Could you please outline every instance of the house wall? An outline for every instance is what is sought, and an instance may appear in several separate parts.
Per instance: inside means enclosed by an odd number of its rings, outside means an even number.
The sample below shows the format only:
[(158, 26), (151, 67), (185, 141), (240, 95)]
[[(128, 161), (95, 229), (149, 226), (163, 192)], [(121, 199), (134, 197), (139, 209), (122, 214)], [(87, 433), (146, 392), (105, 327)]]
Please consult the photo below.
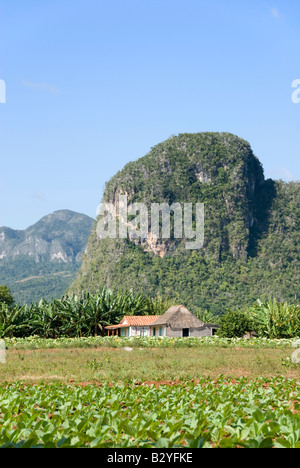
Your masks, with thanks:
[[(189, 336), (194, 337), (199, 337), (212, 336), (213, 334), (212, 329), (210, 328), (199, 329), (195, 328), (190, 328), (189, 331)], [(182, 333), (183, 329), (172, 329), (171, 327), (167, 327), (167, 329), (166, 336), (171, 337), (182, 337)]]
[[(163, 336), (167, 336), (166, 331), (166, 326), (164, 325), (156, 326), (151, 326), (151, 336), (157, 336), (155, 337)], [(155, 335), (153, 334), (153, 330), (155, 330)]]
[[(119, 335), (124, 337), (141, 336), (150, 337), (148, 336), (153, 336), (160, 337), (158, 336), (178, 337), (182, 337), (183, 328), (177, 329), (173, 329), (170, 327), (165, 326), (167, 325), (158, 326), (132, 327), (133, 326), (121, 328), (119, 330)], [(193, 337), (197, 337), (212, 336), (213, 334), (213, 329), (208, 327), (203, 329), (191, 328), (189, 330), (189, 336)], [(153, 329), (155, 329), (155, 335), (153, 335)]]
[(131, 327), (133, 326), (129, 327), (129, 336), (150, 336), (150, 326), (140, 327)]

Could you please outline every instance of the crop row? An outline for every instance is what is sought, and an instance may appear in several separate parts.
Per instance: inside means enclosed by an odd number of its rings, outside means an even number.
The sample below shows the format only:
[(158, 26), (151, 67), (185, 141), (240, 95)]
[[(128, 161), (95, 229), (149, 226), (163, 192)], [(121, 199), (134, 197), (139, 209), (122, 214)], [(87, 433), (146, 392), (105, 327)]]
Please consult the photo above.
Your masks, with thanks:
[(196, 338), (198, 337), (179, 338), (157, 337), (139, 337), (141, 336), (126, 338), (114, 336), (106, 337), (97, 336), (95, 337), (44, 339), (37, 336), (32, 336), (27, 338), (5, 338), (5, 344), (8, 349), (44, 349), (67, 348), (107, 347), (111, 347), (118, 348), (126, 346), (137, 347), (168, 348), (176, 347), (174, 348), (188, 347), (192, 348), (215, 347), (233, 348), (237, 347), (246, 348), (266, 348), (287, 349), (295, 347), (300, 347), (299, 340), (293, 339), (278, 339), (256, 338), (249, 339), (235, 338), (222, 338), (217, 336)]
[(299, 384), (294, 380), (280, 378), (249, 380), (243, 377), (231, 382), (221, 375), (217, 380), (203, 379), (196, 385), (190, 382), (174, 386), (163, 385), (159, 387), (133, 384), (111, 384), (79, 386), (57, 383), (29, 386), (18, 383), (0, 387), (0, 446), (5, 447), (136, 447), (150, 448), (159, 447), (300, 447), (300, 425)]

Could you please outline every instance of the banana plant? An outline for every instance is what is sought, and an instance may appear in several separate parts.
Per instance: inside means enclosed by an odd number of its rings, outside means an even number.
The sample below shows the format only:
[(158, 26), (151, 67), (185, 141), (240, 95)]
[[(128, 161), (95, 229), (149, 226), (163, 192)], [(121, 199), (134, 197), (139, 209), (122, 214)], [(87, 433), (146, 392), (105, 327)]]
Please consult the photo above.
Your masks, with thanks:
[(18, 336), (22, 335), (22, 331), (27, 327), (26, 318), (26, 307), (20, 307), (16, 306), (11, 309), (6, 303), (0, 303), (0, 338)]
[(49, 303), (45, 300), (41, 300), (38, 305), (34, 305), (29, 309), (27, 322), (30, 329), (32, 335), (36, 335), (41, 336), (47, 338), (57, 338), (60, 334), (60, 330), (62, 322), (61, 317), (60, 311), (54, 303)]
[(300, 305), (290, 305), (286, 303), (281, 303), (274, 299), (269, 299), (269, 301), (264, 303), (262, 301), (258, 300), (256, 305), (249, 310), (249, 315), (253, 321), (259, 334), (268, 338), (290, 338), (299, 336), (300, 332)]

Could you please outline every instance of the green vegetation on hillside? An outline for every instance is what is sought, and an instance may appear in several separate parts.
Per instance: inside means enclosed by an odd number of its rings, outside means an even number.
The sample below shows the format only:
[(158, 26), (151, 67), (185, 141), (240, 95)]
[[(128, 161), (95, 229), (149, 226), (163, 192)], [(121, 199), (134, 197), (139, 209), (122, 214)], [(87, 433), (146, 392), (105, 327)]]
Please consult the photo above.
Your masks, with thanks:
[(179, 203), (192, 202), (205, 203), (205, 240), (204, 249), (187, 251), (184, 247), (185, 241), (159, 239), (159, 243), (165, 254), (162, 259), (148, 243), (118, 239), (98, 240), (95, 225), (89, 239), (82, 266), (69, 291), (77, 293), (84, 289), (94, 294), (100, 287), (131, 289), (153, 297), (157, 295), (184, 304), (196, 314), (198, 308), (220, 315), (227, 309), (241, 310), (254, 305), (257, 298), (266, 301), (271, 296), (282, 302), (299, 303), (300, 289), (300, 184), (269, 180), (265, 180), (260, 162), (254, 155), (249, 144), (233, 135), (225, 133), (201, 133), (197, 134), (183, 134), (171, 138), (153, 148), (147, 156), (128, 164), (107, 183), (102, 201), (116, 203), (119, 194), (127, 193), (131, 202), (142, 202), (148, 204), (155, 202)]
[(94, 220), (85, 215), (66, 210), (60, 210), (44, 217), (35, 224), (23, 231), (18, 231), (4, 227), (0, 229), (0, 284), (8, 284), (17, 302), (23, 303), (32, 303), (38, 301), (42, 297), (48, 300), (61, 297), (72, 282), (81, 263), (82, 254), (92, 227)]

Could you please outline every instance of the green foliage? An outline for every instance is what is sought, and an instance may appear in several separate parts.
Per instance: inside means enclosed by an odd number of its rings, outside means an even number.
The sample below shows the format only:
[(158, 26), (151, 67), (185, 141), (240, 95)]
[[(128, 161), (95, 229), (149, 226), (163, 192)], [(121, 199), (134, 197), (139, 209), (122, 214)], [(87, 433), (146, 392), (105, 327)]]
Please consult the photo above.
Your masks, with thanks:
[(7, 304), (8, 306), (12, 306), (14, 303), (14, 299), (9, 288), (7, 286), (3, 285), (1, 286), (0, 287), (0, 304)]
[(167, 297), (185, 305), (196, 314), (198, 309), (209, 310), (215, 315), (222, 315), (226, 309), (244, 309), (253, 306), (258, 296), (264, 301), (273, 296), (280, 302), (298, 303), (300, 294), (299, 285), (300, 257), (299, 253), (300, 237), (300, 184), (269, 180), (265, 180), (261, 165), (247, 142), (227, 133), (201, 133), (197, 134), (179, 134), (154, 147), (148, 155), (128, 164), (108, 182), (105, 189), (103, 201), (114, 201), (119, 193), (127, 193), (131, 202), (144, 202), (148, 207), (152, 203), (196, 202), (205, 203), (205, 241), (203, 249), (193, 251), (184, 249), (185, 240), (159, 239), (161, 246), (167, 252), (163, 258), (153, 253), (147, 244), (121, 239), (98, 240), (94, 226), (87, 247), (82, 266), (69, 291), (79, 294), (82, 289), (94, 293), (101, 287), (107, 285), (115, 289), (121, 284), (124, 289), (130, 289), (153, 297), (158, 296)]
[[(43, 269), (43, 265), (39, 264), (40, 270), (36, 271), (37, 266), (32, 264), (29, 271), (38, 273), (35, 278), (35, 276), (24, 279), (17, 279), (17, 276), (10, 276), (9, 283), (14, 296), (19, 304), (33, 304), (39, 301), (41, 297), (50, 302), (54, 298), (61, 298), (65, 293), (74, 279), (75, 279), (76, 273), (80, 265), (68, 264), (64, 265), (60, 264), (52, 267), (45, 263), (45, 270)], [(14, 270), (18, 272), (18, 266), (14, 263)], [(56, 268), (60, 271), (55, 272)], [(50, 272), (52, 268), (52, 274)]]
[(218, 330), (218, 336), (228, 338), (241, 337), (248, 331), (252, 330), (253, 325), (250, 320), (245, 313), (236, 311), (228, 310), (221, 318), (219, 322), (220, 326)]
[(198, 309), (196, 313), (197, 318), (200, 320), (205, 323), (212, 323), (216, 325), (218, 325), (220, 321), (220, 317), (216, 316), (208, 310), (207, 309), (203, 311), (200, 309)]
[(248, 309), (245, 313), (237, 311), (229, 311), (219, 320), (220, 327), (217, 334), (221, 337), (241, 337), (248, 331), (255, 331), (261, 337), (273, 339), (296, 338), (300, 336), (300, 306), (286, 303), (281, 303), (274, 299), (270, 299), (266, 303), (258, 300), (255, 306)]
[(167, 310), (169, 303), (157, 298), (152, 299), (141, 294), (135, 294), (131, 291), (121, 291), (113, 292), (107, 288), (103, 289), (94, 295), (84, 292), (80, 295), (64, 296), (60, 300), (54, 299), (51, 303), (43, 299), (38, 303), (10, 308), (5, 304), (0, 304), (0, 337), (23, 337), (35, 335), (41, 337), (54, 339), (61, 336), (72, 337), (79, 337), (103, 334), (105, 326), (118, 323), (124, 315), (160, 315)]
[(34, 225), (23, 231), (17, 231), (7, 228), (0, 228), (0, 244), (2, 255), (0, 262), (0, 284), (7, 284), (11, 290), (17, 302), (24, 304), (38, 301), (42, 297), (50, 301), (53, 297), (60, 298), (75, 278), (75, 274), (80, 266), (81, 262), (81, 256), (89, 236), (94, 220), (85, 215), (67, 210), (61, 210), (44, 217)]
[(293, 395), (299, 394), (299, 385), (295, 380), (280, 378), (265, 378), (250, 380), (241, 377), (234, 382), (221, 376), (217, 380), (201, 378), (198, 384), (191, 382), (184, 382), (175, 386), (163, 385), (159, 387), (143, 385), (137, 385), (133, 382), (112, 385), (105, 383), (101, 386), (89, 385), (84, 388), (76, 385), (64, 385), (60, 383), (52, 383), (27, 386), (18, 382), (13, 384), (0, 386), (0, 447), (47, 448), (87, 447), (94, 448), (173, 448), (180, 447), (201, 448), (235, 448), (239, 447), (250, 448), (299, 448), (300, 425), (299, 406)]
[(248, 315), (254, 324), (255, 331), (259, 334), (259, 336), (270, 338), (291, 338), (300, 336), (300, 305), (290, 305), (287, 303), (280, 303), (275, 299), (271, 299), (267, 302), (263, 303), (262, 301), (258, 300), (256, 305), (249, 310)]
[(32, 336), (21, 338), (5, 338), (5, 344), (8, 349), (24, 350), (31, 349), (44, 349), (101, 348), (121, 348), (128, 346), (135, 348), (195, 348), (199, 349), (204, 348), (233, 348), (240, 347), (244, 349), (290, 349), (295, 347), (295, 339), (282, 339), (254, 338), (250, 339), (236, 338), (225, 338), (215, 335), (207, 337), (188, 337), (184, 338), (158, 337), (149, 337), (135, 336), (127, 338), (116, 336), (106, 336), (72, 337), (60, 337), (56, 339), (44, 338), (37, 336)]
[(26, 328), (27, 316), (25, 312), (25, 307), (20, 307), (16, 306), (12, 308), (8, 306), (8, 305), (4, 303), (0, 303), (0, 338), (11, 337), (26, 336), (26, 331), (25, 333)]

